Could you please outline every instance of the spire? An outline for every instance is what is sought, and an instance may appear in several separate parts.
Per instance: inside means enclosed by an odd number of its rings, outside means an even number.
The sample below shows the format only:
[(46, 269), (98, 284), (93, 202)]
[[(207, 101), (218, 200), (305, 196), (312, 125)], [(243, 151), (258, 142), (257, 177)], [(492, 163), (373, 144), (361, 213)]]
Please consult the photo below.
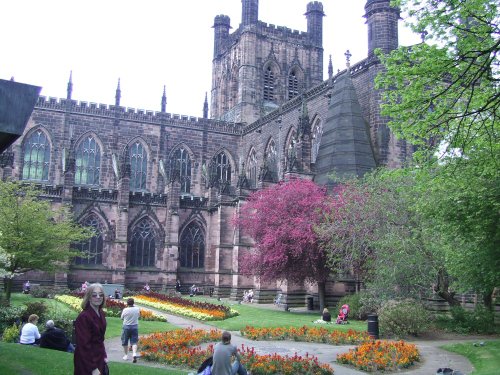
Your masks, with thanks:
[(335, 183), (329, 177), (333, 171), (340, 177), (360, 177), (377, 166), (370, 138), (368, 125), (364, 119), (356, 92), (349, 72), (344, 72), (337, 80), (333, 88), (326, 121), (323, 127), (323, 133), (316, 160), (316, 171), (315, 182), (322, 185), (332, 185)]
[(203, 108), (203, 118), (207, 119), (208, 117), (208, 108), (207, 91), (205, 94), (205, 98)]
[(333, 67), (332, 60), (332, 56), (330, 53), (329, 58), (328, 73), (329, 79), (331, 79), (333, 75)]
[(10, 80), (11, 82), (15, 82), (14, 77), (15, 76), (11, 76)]
[(73, 84), (72, 81), (72, 71), (71, 69), (69, 80), (67, 86), (67, 99), (70, 100), (72, 99)]
[(302, 136), (310, 134), (311, 129), (310, 128), (310, 124), (308, 110), (306, 95), (303, 92), (301, 96), (302, 101), (301, 108), (301, 114), (299, 120), (299, 136)]
[(164, 84), (163, 97), (162, 95), (161, 106), (161, 112), (164, 113), (166, 112), (166, 106), (167, 102), (166, 93), (166, 87)]
[(120, 84), (120, 77), (118, 80), (117, 90), (116, 88), (115, 102), (115, 106), (120, 106), (121, 93)]

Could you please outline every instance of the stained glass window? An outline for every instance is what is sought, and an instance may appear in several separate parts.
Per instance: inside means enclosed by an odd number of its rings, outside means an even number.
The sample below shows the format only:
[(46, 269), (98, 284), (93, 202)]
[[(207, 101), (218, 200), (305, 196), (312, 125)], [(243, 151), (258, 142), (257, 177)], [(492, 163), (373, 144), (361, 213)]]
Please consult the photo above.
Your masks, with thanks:
[(92, 136), (89, 136), (81, 142), (77, 148), (76, 153), (75, 183), (77, 185), (99, 185), (100, 167), (100, 161), (101, 155), (100, 148), (96, 141)]
[(103, 252), (103, 231), (102, 226), (100, 221), (96, 215), (90, 215), (82, 222), (82, 226), (89, 227), (95, 231), (95, 235), (87, 241), (72, 246), (77, 249), (84, 254), (80, 257), (75, 257), (75, 264), (82, 265), (98, 265), (102, 264)]
[(129, 151), (131, 168), (130, 183), (130, 190), (146, 190), (147, 166), (148, 156), (141, 142), (136, 142), (130, 146)]
[(205, 244), (203, 231), (199, 225), (195, 223), (190, 223), (182, 233), (180, 244), (180, 266), (188, 268), (204, 268), (204, 260)]
[(50, 145), (46, 135), (42, 130), (38, 130), (31, 133), (24, 143), (23, 154), (23, 161), (22, 180), (48, 181), (48, 177), (50, 161)]

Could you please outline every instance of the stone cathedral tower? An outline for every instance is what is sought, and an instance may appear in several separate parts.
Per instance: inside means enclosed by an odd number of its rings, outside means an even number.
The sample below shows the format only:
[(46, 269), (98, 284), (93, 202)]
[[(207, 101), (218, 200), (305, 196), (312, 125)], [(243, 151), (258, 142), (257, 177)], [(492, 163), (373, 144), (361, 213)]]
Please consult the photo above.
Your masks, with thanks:
[(231, 27), (229, 16), (219, 15), (214, 18), (214, 52), (213, 61), (211, 114), (212, 118), (249, 124), (277, 108), (282, 104), (323, 81), (323, 51), (322, 40), (324, 11), (321, 2), (309, 2), (305, 15), (307, 19), (307, 32), (301, 32), (287, 28), (267, 24), (258, 20), (259, 0), (242, 0), (242, 22), (232, 34), (228, 33)]

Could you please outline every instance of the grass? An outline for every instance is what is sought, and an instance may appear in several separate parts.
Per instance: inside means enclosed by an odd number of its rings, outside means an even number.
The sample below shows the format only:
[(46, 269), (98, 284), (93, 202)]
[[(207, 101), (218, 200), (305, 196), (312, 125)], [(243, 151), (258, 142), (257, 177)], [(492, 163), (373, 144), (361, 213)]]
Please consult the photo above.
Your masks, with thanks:
[(473, 343), (466, 343), (447, 345), (443, 346), (443, 349), (462, 355), (468, 358), (476, 370), (471, 374), (476, 375), (498, 375), (500, 367), (500, 340), (493, 340), (491, 341), (485, 341), (485, 346), (474, 346)]
[[(67, 375), (73, 373), (73, 355), (69, 353), (29, 346), (0, 342), (0, 374), (5, 375), (46, 375), (49, 368), (51, 375)], [(184, 370), (172, 369), (164, 367), (158, 368), (150, 367), (128, 363), (109, 362), (110, 372), (114, 375), (184, 375), (190, 371)]]
[[(244, 329), (247, 325), (257, 327), (300, 327), (304, 325), (314, 327), (323, 327), (329, 330), (347, 331), (351, 329), (358, 331), (367, 331), (367, 322), (351, 320), (348, 325), (327, 324), (321, 325), (313, 323), (316, 320), (321, 318), (318, 312), (313, 313), (309, 312), (288, 312), (280, 310), (259, 308), (249, 304), (228, 303), (224, 301), (223, 304), (228, 305), (233, 309), (239, 312), (240, 315), (232, 318), (221, 321), (211, 321), (205, 323), (221, 329), (233, 331), (238, 331)], [(213, 299), (209, 299), (201, 297), (196, 297), (196, 299), (213, 303), (220, 303)]]

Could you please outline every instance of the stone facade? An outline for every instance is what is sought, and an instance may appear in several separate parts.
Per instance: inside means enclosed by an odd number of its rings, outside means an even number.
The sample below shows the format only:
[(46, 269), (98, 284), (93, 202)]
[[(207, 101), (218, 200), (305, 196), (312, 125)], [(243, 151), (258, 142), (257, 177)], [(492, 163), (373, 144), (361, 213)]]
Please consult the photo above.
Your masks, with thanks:
[[(40, 97), (23, 136), (1, 156), (0, 177), (35, 182), (42, 190), (42, 195), (56, 205), (67, 203), (72, 205), (77, 220), (96, 229), (98, 235), (81, 249), (89, 252), (89, 257), (76, 260), (63, 272), (53, 275), (34, 273), (26, 276), (31, 280), (77, 287), (85, 280), (125, 284), (126, 288), (137, 288), (148, 282), (153, 288), (172, 289), (177, 278), (184, 287), (193, 284), (214, 289), (217, 295), (239, 298), (244, 289), (254, 288), (257, 302), (270, 302), (280, 288), (290, 304), (303, 304), (306, 296), (315, 294), (314, 285), (263, 284), (239, 273), (239, 257), (252, 246), (252, 239), (230, 224), (249, 192), (294, 176), (315, 179), (315, 159), (321, 147), (321, 136), (328, 123), (330, 101), (338, 79), (347, 75), (366, 125), (368, 135), (366, 144), (378, 165), (401, 166), (411, 149), (403, 142), (396, 141), (387, 128), (387, 119), (380, 116), (380, 94), (374, 88), (374, 77), (382, 68), (373, 53), (374, 48), (394, 49), (398, 42), (397, 29), (398, 11), (389, 6), (389, 0), (369, 0), (365, 6), (369, 40), (368, 57), (337, 74), (323, 80), (323, 54), (322, 39), (323, 5), (316, 1), (309, 3), (306, 10), (307, 32), (298, 32), (287, 28), (264, 24), (258, 20), (259, 0), (242, 0), (242, 24), (231, 34), (229, 17), (221, 15), (214, 19), (214, 51), (210, 115), (206, 99), (204, 118), (168, 114), (164, 104), (159, 112), (128, 109), (120, 106), (120, 89), (118, 85), (115, 106), (75, 101), (71, 99), (71, 78), (66, 99)], [(353, 288), (352, 281), (329, 282), (327, 300), (332, 301)]]

